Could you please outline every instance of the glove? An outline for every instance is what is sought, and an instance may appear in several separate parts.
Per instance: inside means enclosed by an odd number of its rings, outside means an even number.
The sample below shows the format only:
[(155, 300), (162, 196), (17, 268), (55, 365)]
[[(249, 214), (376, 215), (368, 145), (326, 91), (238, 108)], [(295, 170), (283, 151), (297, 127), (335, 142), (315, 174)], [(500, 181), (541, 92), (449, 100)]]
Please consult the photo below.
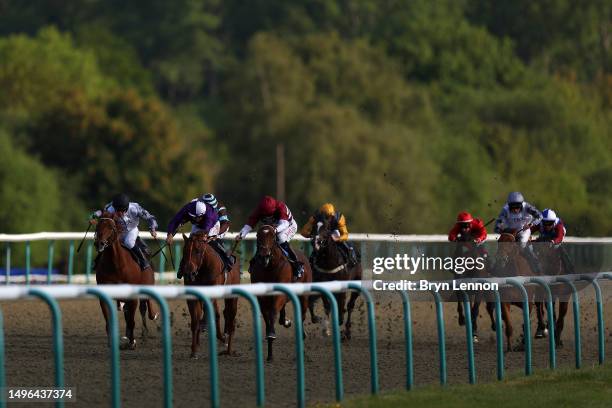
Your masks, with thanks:
[(240, 231), (238, 237), (237, 235), (237, 239), (244, 239), (248, 233), (252, 230), (252, 227), (247, 224), (243, 226), (243, 227)]

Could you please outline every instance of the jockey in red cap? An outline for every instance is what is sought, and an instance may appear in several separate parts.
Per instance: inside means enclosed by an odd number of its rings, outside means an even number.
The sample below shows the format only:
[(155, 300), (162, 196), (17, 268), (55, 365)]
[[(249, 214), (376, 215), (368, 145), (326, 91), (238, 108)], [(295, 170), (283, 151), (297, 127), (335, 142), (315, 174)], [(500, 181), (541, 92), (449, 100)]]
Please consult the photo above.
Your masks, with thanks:
[(297, 232), (297, 224), (286, 204), (269, 196), (264, 196), (260, 201), (256, 209), (250, 215), (246, 223), (237, 237), (237, 239), (242, 239), (260, 222), (265, 225), (273, 225), (276, 229), (278, 244), (286, 255), (293, 269), (294, 274), (294, 278), (301, 278), (303, 274), (304, 268), (303, 264), (297, 258), (297, 256), (289, 244), (289, 242)]
[(482, 220), (473, 218), (470, 213), (463, 211), (458, 214), (456, 223), (449, 233), (448, 240), (452, 242), (461, 241), (471, 241), (477, 244), (480, 244), (487, 239), (487, 233)]

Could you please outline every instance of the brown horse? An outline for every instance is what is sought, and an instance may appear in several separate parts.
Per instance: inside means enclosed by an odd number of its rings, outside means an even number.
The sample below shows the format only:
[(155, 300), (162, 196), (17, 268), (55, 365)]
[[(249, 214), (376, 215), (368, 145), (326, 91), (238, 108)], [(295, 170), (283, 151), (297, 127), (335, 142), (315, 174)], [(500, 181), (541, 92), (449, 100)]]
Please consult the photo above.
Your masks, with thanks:
[[(292, 268), (276, 241), (276, 229), (270, 225), (262, 225), (257, 232), (257, 249), (255, 255), (250, 264), (249, 270), (252, 283), (291, 283), (293, 274)], [(268, 345), (268, 351), (267, 360), (272, 362), (273, 358), (272, 344), (276, 338), (275, 327), (276, 314), (279, 314), (279, 323), (285, 327), (290, 327), (292, 322), (285, 317), (285, 306), (288, 301), (287, 295), (277, 295), (275, 296), (263, 296), (258, 298), (266, 329), (266, 337)], [(305, 256), (301, 251), (294, 250), (299, 261), (304, 263), (304, 272), (302, 277), (297, 282), (312, 282), (312, 272)], [(295, 324), (303, 324), (308, 304), (308, 295), (300, 296), (300, 303), (302, 314), (302, 321)]]
[[(313, 271), (313, 281), (318, 282), (357, 280), (362, 280), (362, 267), (360, 262), (353, 266), (349, 265), (340, 252), (339, 245), (333, 238), (329, 222), (325, 221), (319, 229), (317, 235), (313, 238), (314, 253), (311, 259), (311, 264)], [(351, 315), (354, 309), (355, 303), (359, 296), (358, 292), (352, 291), (347, 305), (346, 302), (346, 292), (334, 293), (338, 306), (339, 318), (338, 325), (342, 325), (344, 321), (344, 314), (346, 309), (347, 317), (343, 333), (343, 339), (349, 340), (351, 337)], [(322, 320), (324, 335), (329, 336), (331, 332), (329, 324), (330, 305), (326, 298), (323, 298), (327, 318)], [(311, 315), (315, 316), (313, 311), (311, 308)], [(313, 299), (311, 296), (311, 303)]]
[[(185, 286), (202, 285), (206, 286), (240, 284), (240, 263), (238, 259), (230, 271), (224, 274), (224, 264), (220, 256), (209, 243), (210, 239), (206, 233), (202, 231), (193, 233), (188, 239), (184, 234), (184, 251), (181, 266), (183, 272)], [(233, 355), (232, 350), (232, 341), (235, 330), (235, 319), (238, 307), (238, 298), (226, 298), (224, 309), (224, 330), (222, 335), (220, 327), (220, 315), (217, 300), (213, 300), (215, 316), (217, 339), (224, 342), (226, 348), (221, 354)], [(200, 322), (203, 315), (202, 301), (189, 299), (187, 303), (191, 319), (192, 342), (191, 347), (191, 358), (197, 359), (200, 342)]]
[[(498, 247), (495, 265), (495, 272), (496, 276), (504, 276), (508, 277), (521, 276), (536, 276), (525, 257), (520, 253), (521, 249), (520, 245), (516, 242), (515, 235), (511, 233), (501, 233), (498, 242)], [(507, 342), (507, 351), (512, 351), (511, 343), (511, 339), (513, 332), (510, 316), (510, 309), (512, 305), (523, 308), (523, 302), (518, 300), (523, 298), (516, 288), (504, 288), (499, 290), (502, 298), (502, 318), (505, 324), (505, 331)], [(527, 286), (529, 315), (534, 306), (535, 289), (532, 285)], [(517, 346), (516, 351), (522, 348)]]
[[(554, 276), (569, 273), (564, 266), (562, 259), (561, 248), (556, 248), (547, 242), (536, 242), (534, 245), (537, 255), (542, 265), (544, 275)], [(557, 347), (560, 348), (564, 345), (560, 338), (564, 327), (564, 319), (567, 314), (570, 294), (564, 284), (562, 287), (554, 288), (553, 293), (553, 312), (555, 307), (555, 300), (558, 299), (558, 313), (555, 317), (555, 342)], [(544, 315), (544, 303), (537, 303), (538, 318)]]
[[(99, 254), (99, 258), (96, 265), (96, 284), (125, 284), (154, 285), (154, 273), (151, 267), (141, 271), (140, 267), (131, 255), (129, 250), (121, 245), (120, 236), (123, 230), (116, 214), (105, 212), (97, 221), (94, 244)], [(134, 334), (136, 309), (138, 305), (138, 299), (127, 299), (117, 303), (124, 303), (123, 309), (126, 322), (126, 336), (120, 340), (122, 348), (134, 349), (136, 344)], [(140, 308), (143, 324), (143, 332), (141, 336), (145, 337), (148, 330), (146, 324), (145, 313), (148, 308), (149, 319), (156, 320), (157, 314), (150, 299), (140, 301)], [(100, 301), (101, 308), (106, 322), (107, 336), (109, 331), (108, 318), (109, 311), (104, 303)]]

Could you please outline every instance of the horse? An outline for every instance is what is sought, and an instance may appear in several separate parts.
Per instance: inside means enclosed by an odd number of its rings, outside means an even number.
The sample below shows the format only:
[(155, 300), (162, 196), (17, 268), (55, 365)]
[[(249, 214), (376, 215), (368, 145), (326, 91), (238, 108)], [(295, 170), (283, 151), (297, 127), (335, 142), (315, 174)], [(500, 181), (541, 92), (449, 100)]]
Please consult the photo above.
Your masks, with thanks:
[[(122, 283), (144, 285), (154, 285), (154, 272), (150, 266), (142, 272), (140, 267), (127, 248), (123, 247), (120, 241), (120, 236), (123, 231), (118, 215), (114, 213), (104, 212), (98, 220), (96, 227), (94, 244), (99, 254), (99, 258), (96, 264), (96, 284), (118, 284)], [(123, 310), (126, 323), (126, 335), (121, 340), (121, 349), (135, 349), (136, 341), (134, 337), (135, 315), (138, 304), (138, 299), (128, 299), (117, 302), (119, 310)], [(143, 324), (142, 338), (146, 337), (148, 330), (146, 323), (145, 314), (148, 308), (148, 316), (150, 320), (156, 320), (158, 316), (150, 299), (140, 300), (140, 312)], [(104, 303), (100, 300), (101, 309), (105, 319), (107, 336), (109, 332), (109, 311)]]
[[(187, 238), (183, 233), (184, 243), (184, 249), (181, 264), (181, 269), (183, 273), (185, 286), (201, 285), (206, 286), (240, 284), (240, 263), (237, 259), (230, 271), (224, 274), (224, 262), (216, 251), (209, 243), (210, 239), (204, 231), (194, 232)], [(232, 350), (232, 342), (235, 329), (235, 322), (238, 306), (238, 298), (226, 298), (223, 312), (224, 318), (224, 330), (222, 335), (220, 327), (220, 315), (217, 300), (213, 300), (217, 338), (224, 343), (225, 349), (221, 354), (230, 355), (235, 355)], [(198, 359), (198, 353), (200, 342), (200, 322), (203, 315), (202, 301), (189, 299), (187, 305), (190, 313), (192, 338), (191, 351), (191, 358)]]
[[(340, 252), (339, 245), (333, 238), (332, 232), (329, 221), (326, 220), (318, 230), (316, 235), (313, 239), (314, 252), (311, 261), (311, 265), (313, 272), (313, 282), (320, 282), (356, 280), (362, 280), (362, 265), (359, 263), (350, 267)], [(342, 333), (342, 338), (349, 341), (351, 337), (351, 316), (359, 293), (352, 291), (347, 305), (346, 302), (346, 292), (333, 293), (337, 302), (339, 311), (339, 320), (337, 323), (340, 327), (344, 323), (344, 329)], [(328, 337), (331, 333), (329, 324), (330, 306), (328, 300), (324, 297), (324, 303), (326, 318), (322, 320), (323, 328), (323, 334)], [(347, 315), (346, 323), (344, 321), (344, 315), (346, 309)], [(311, 298), (311, 307), (314, 305), (313, 298)], [(313, 308), (310, 314), (315, 317)]]
[[(291, 283), (293, 274), (292, 267), (284, 255), (280, 247), (276, 242), (276, 230), (274, 226), (264, 225), (257, 230), (257, 246), (255, 255), (250, 263), (249, 270), (252, 283)], [(268, 347), (267, 362), (273, 361), (273, 342), (276, 338), (275, 327), (275, 321), (277, 313), (279, 314), (279, 324), (287, 328), (291, 326), (291, 321), (286, 319), (285, 308), (288, 299), (286, 295), (277, 295), (275, 296), (262, 296), (258, 298), (259, 304), (266, 328), (266, 336)], [(304, 264), (304, 274), (298, 281), (304, 283), (312, 282), (312, 272), (305, 256), (301, 251), (294, 250), (299, 261)], [(308, 306), (308, 296), (304, 295), (299, 297), (302, 314), (302, 321), (295, 324), (303, 324)]]
[[(521, 249), (520, 246), (516, 241), (515, 234), (509, 233), (501, 233), (498, 242), (498, 247), (495, 264), (493, 268), (496, 276), (505, 276), (509, 277), (516, 276), (536, 276), (525, 257), (520, 253)], [(510, 316), (510, 307), (513, 305), (523, 309), (523, 302), (512, 300), (520, 298), (515, 288), (505, 288), (500, 290), (502, 298), (501, 309), (502, 318), (505, 324), (505, 333), (507, 341), (507, 352), (512, 351), (511, 343), (511, 339), (513, 332)], [(532, 300), (535, 296), (535, 288), (529, 285), (526, 289), (528, 294), (528, 299), (529, 315), (535, 304)], [(503, 301), (504, 297), (511, 301)], [(491, 324), (494, 331), (495, 325)]]
[[(536, 242), (535, 247), (536, 253), (541, 262), (544, 275), (554, 276), (568, 273), (562, 261), (561, 248), (555, 248), (548, 243), (541, 242)], [(560, 348), (564, 345), (560, 337), (564, 327), (564, 319), (567, 313), (569, 304), (569, 293), (562, 289), (553, 291), (553, 314), (554, 316), (555, 302), (558, 298), (558, 308), (559, 312), (555, 317), (555, 341), (556, 347)], [(540, 302), (537, 306), (538, 318), (544, 314), (544, 304)]]
[[(479, 341), (477, 333), (478, 326), (477, 322), (479, 314), (479, 309), (481, 301), (487, 298), (480, 290), (473, 293), (468, 293), (470, 300), (470, 313), (473, 331), (473, 340), (476, 344)], [(472, 241), (459, 240), (455, 249), (454, 258), (470, 258), (475, 259), (479, 257), (483, 257), (483, 253), (479, 251), (477, 246)], [(480, 269), (475, 266), (466, 269), (462, 274), (454, 272), (455, 279), (468, 278), (484, 278), (489, 277), (488, 263), (485, 262), (485, 266)], [(457, 294), (457, 303), (458, 323), (461, 327), (465, 325), (465, 319), (463, 305), (463, 296), (459, 291)], [(487, 310), (493, 324), (494, 320), (493, 312), (494, 307), (491, 302), (486, 302)]]

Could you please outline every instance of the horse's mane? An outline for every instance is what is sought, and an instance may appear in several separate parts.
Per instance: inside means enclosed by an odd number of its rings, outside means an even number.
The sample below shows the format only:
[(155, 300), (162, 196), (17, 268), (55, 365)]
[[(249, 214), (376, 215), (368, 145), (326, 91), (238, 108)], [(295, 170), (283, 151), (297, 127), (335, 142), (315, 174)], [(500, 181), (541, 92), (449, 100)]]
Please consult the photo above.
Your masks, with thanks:
[(120, 218), (117, 213), (107, 211), (103, 211), (100, 217), (100, 219), (104, 218), (108, 218), (113, 220), (115, 222), (115, 226), (118, 232), (123, 232), (125, 228), (123, 224), (124, 223), (118, 222)]

